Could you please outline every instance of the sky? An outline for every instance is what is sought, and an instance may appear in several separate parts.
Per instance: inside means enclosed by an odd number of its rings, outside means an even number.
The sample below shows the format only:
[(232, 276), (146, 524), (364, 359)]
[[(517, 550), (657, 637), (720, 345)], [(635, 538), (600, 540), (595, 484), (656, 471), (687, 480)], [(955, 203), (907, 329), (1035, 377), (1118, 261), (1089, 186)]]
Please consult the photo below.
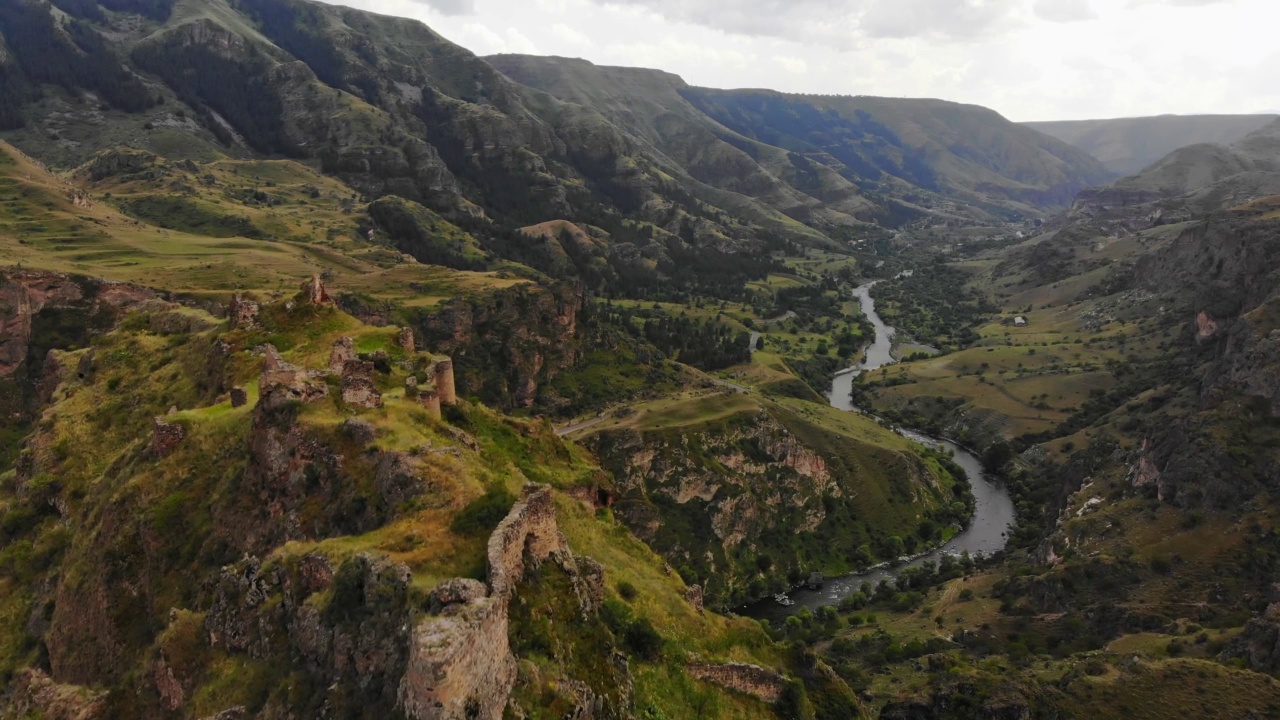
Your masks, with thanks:
[(1086, 119), (1166, 114), (1280, 112), (1280, 46), (1273, 40), (1280, 17), (1280, 0), (342, 0), (339, 4), (421, 20), (442, 35), (480, 55), (515, 53), (580, 57), (598, 64), (657, 68), (680, 75), (690, 84), (718, 88), (767, 88), (789, 92), (900, 97), (933, 97), (988, 106), (1017, 121)]

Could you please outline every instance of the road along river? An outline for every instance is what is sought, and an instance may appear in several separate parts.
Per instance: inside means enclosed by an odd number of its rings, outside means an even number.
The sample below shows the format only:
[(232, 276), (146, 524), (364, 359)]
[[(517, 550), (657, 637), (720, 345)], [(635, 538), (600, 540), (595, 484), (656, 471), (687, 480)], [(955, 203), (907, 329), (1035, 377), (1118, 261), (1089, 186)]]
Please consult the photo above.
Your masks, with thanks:
[[(874, 586), (886, 578), (892, 578), (904, 567), (918, 566), (929, 560), (937, 562), (944, 554), (959, 555), (966, 551), (972, 556), (987, 555), (1002, 550), (1015, 517), (1012, 500), (1004, 488), (989, 480), (979, 459), (969, 451), (945, 439), (935, 438), (909, 430), (896, 428), (901, 435), (927, 446), (953, 453), (955, 462), (966, 471), (976, 502), (974, 516), (969, 526), (942, 546), (909, 560), (883, 565), (862, 573), (827, 579), (821, 590), (796, 589), (789, 594), (795, 605), (785, 607), (768, 598), (738, 611), (752, 617), (779, 621), (805, 607), (812, 609), (833, 604), (858, 591), (865, 581)], [(870, 294), (875, 282), (858, 286), (854, 291), (864, 313), (876, 329), (874, 341), (866, 350), (865, 359), (858, 365), (834, 376), (829, 398), (830, 404), (839, 409), (858, 412), (851, 400), (852, 386), (858, 375), (895, 362), (891, 353), (895, 330), (884, 323), (875, 310), (875, 303)]]

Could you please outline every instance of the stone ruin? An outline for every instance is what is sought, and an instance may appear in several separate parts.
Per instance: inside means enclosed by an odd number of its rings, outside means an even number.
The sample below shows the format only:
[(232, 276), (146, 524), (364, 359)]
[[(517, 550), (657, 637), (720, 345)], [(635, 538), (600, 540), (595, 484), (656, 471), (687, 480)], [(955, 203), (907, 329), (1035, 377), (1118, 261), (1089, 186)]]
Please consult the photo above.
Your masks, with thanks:
[(692, 677), (753, 697), (767, 703), (776, 703), (782, 698), (787, 686), (787, 679), (776, 671), (745, 663), (729, 663), (724, 665), (691, 664), (686, 666), (686, 670)]
[(430, 604), (436, 615), (420, 623), (413, 631), (408, 667), (399, 687), (399, 702), (408, 717), (414, 720), (500, 720), (516, 680), (516, 661), (508, 640), (508, 605), (527, 564), (554, 559), (570, 574), (584, 612), (598, 606), (603, 597), (603, 569), (592, 561), (572, 555), (557, 525), (553, 495), (549, 486), (527, 484), (522, 496), (491, 536), (487, 548), (488, 567), (487, 583), (464, 579), (446, 580), (432, 594)]
[(312, 305), (323, 306), (332, 306), (335, 304), (332, 298), (328, 294), (323, 282), (319, 274), (314, 274), (311, 279), (303, 283), (301, 288), (306, 302)]
[(342, 378), (341, 385), (343, 402), (348, 405), (366, 408), (377, 408), (382, 406), (382, 397), (373, 379), (374, 367), (372, 362), (355, 359), (346, 361), (343, 366), (341, 374)]
[(437, 361), (433, 367), (435, 385), (440, 396), (440, 402), (444, 405), (456, 405), (458, 401), (456, 391), (454, 371), (452, 359), (445, 358)]
[(228, 310), (228, 316), (231, 328), (236, 329), (249, 329), (256, 326), (260, 310), (260, 304), (246, 298), (238, 293), (234, 293), (231, 299)]
[(158, 458), (164, 458), (171, 454), (186, 437), (186, 429), (180, 424), (167, 422), (159, 417), (154, 417), (153, 422), (153, 435), (151, 445), (152, 452)]
[(416, 343), (414, 333), (412, 328), (405, 327), (400, 330), (398, 339), (398, 343), (402, 350), (407, 353), (412, 354), (416, 352)]
[(329, 363), (329, 371), (333, 374), (341, 374), (343, 371), (347, 362), (357, 360), (353, 338), (346, 336), (342, 336), (336, 341), (331, 351)]
[(262, 372), (259, 381), (259, 404), (266, 403), (268, 408), (280, 406), (291, 401), (307, 403), (314, 402), (328, 395), (328, 387), (320, 373), (304, 369), (286, 362), (281, 356), (274, 346), (267, 344), (265, 348), (265, 355)]

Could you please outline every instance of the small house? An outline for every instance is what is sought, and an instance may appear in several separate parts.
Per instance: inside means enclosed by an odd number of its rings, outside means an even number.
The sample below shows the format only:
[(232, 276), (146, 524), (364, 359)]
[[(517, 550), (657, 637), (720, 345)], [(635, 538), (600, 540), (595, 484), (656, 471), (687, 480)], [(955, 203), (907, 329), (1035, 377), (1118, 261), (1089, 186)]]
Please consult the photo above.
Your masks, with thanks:
[(1014, 323), (1015, 327), (1026, 327), (1028, 323), (1027, 319), (1023, 316), (1019, 316), (1014, 319)]

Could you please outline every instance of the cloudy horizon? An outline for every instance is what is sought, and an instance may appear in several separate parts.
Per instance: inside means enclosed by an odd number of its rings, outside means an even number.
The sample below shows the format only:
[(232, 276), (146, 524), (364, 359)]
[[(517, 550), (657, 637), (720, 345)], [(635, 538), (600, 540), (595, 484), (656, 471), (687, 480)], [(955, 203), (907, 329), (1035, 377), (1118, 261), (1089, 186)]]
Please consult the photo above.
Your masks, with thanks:
[(1168, 114), (1242, 114), (1280, 111), (1280, 91), (1271, 79), (1280, 74), (1280, 54), (1270, 38), (1280, 7), (1272, 0), (345, 0), (335, 3), (422, 20), (443, 36), (480, 55), (514, 53), (579, 57), (598, 64), (655, 68), (679, 75), (691, 84), (719, 88), (768, 88), (787, 92), (900, 97), (932, 97), (987, 106), (1016, 121), (1085, 119)]

